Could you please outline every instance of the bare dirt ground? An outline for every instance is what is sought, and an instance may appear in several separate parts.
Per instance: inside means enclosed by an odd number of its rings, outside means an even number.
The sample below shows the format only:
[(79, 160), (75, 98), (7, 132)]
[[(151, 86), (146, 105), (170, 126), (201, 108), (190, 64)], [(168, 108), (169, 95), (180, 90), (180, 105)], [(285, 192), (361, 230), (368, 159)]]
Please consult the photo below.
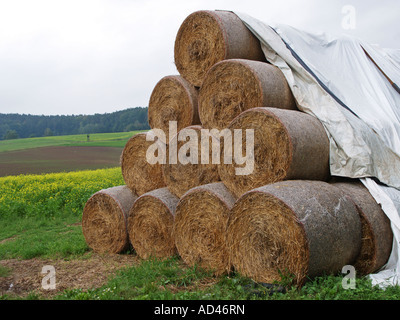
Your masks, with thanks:
[[(132, 265), (138, 262), (137, 255), (103, 255), (92, 253), (88, 253), (87, 255), (75, 260), (47, 260), (41, 259), (19, 260), (13, 259), (0, 261), (0, 265), (10, 271), (6, 277), (0, 277), (0, 295), (6, 295), (24, 298), (30, 293), (34, 293), (45, 299), (50, 299), (64, 290), (73, 289), (84, 289), (96, 288), (106, 283), (110, 276), (114, 275), (116, 271), (124, 267)], [(42, 282), (47, 273), (42, 274), (42, 268), (48, 265), (53, 266), (55, 270), (55, 276), (56, 284), (55, 289), (43, 289)]]
[(55, 147), (45, 147), (14, 151), (4, 152), (0, 153), (0, 176), (24, 174), (36, 174), (93, 169), (97, 169), (111, 167), (115, 167), (120, 165), (120, 158), (123, 148), (111, 147), (91, 147), (79, 146), (75, 147), (69, 146), (59, 146)]

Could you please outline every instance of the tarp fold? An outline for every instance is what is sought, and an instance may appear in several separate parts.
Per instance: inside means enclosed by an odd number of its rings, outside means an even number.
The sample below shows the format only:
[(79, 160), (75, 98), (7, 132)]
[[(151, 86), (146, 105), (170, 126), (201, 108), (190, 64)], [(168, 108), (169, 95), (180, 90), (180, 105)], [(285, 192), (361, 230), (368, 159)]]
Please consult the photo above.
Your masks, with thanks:
[(330, 142), (330, 169), (332, 175), (360, 179), (390, 219), (394, 238), (392, 252), (388, 262), (380, 271), (370, 276), (373, 283), (383, 287), (400, 284), (400, 241), (400, 95), (386, 78), (400, 85), (400, 50), (384, 48), (371, 45), (351, 36), (332, 37), (326, 34), (311, 34), (286, 25), (269, 25), (244, 13), (234, 12), (261, 42), (262, 48), (268, 62), (280, 68), (287, 80), (296, 100), (299, 109), (319, 119), (327, 132)]

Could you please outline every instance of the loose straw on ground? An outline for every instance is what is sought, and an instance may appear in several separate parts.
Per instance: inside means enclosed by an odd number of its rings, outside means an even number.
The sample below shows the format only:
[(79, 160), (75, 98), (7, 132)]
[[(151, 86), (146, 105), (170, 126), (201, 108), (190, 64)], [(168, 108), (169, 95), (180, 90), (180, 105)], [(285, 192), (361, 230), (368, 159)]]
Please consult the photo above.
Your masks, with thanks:
[[(305, 113), (299, 111), (270, 108), (253, 108), (242, 113), (232, 121), (228, 128), (232, 131), (238, 129), (242, 131), (242, 150), (232, 150), (232, 144), (223, 143), (221, 149), (221, 157), (224, 153), (233, 154), (242, 151), (246, 154), (249, 174), (237, 174), (237, 168), (245, 166), (237, 164), (235, 160), (230, 164), (223, 160), (218, 168), (221, 180), (238, 198), (247, 191), (271, 183), (283, 180), (299, 179), (312, 180), (327, 180), (329, 176), (329, 142), (326, 132), (319, 120)], [(251, 138), (247, 142), (245, 130), (254, 129), (254, 155), (252, 151)], [(239, 148), (237, 143), (233, 148)], [(254, 167), (249, 166), (254, 161)]]
[(354, 265), (358, 274), (366, 275), (375, 272), (385, 265), (389, 258), (392, 249), (393, 235), (389, 219), (367, 189), (361, 182), (350, 179), (345, 179), (344, 181), (334, 182), (333, 185), (339, 188), (348, 194), (354, 201), (359, 211), (362, 224), (362, 243), (360, 255)]
[(172, 234), (175, 211), (179, 199), (169, 192), (168, 188), (161, 188), (149, 192), (139, 197), (135, 202), (130, 211), (128, 219), (128, 232), (130, 241), (135, 251), (141, 258), (146, 259), (151, 257), (162, 258), (166, 258), (176, 254), (176, 249), (174, 240)]
[(201, 87), (199, 94), (199, 113), (202, 125), (206, 128), (212, 128), (223, 129), (227, 127), (232, 120), (242, 112), (251, 108), (261, 107), (265, 107), (296, 110), (297, 109), (294, 97), (288, 84), (283, 74), (278, 67), (272, 65), (265, 62), (254, 61), (241, 59), (231, 59), (222, 61), (214, 65), (207, 73)]
[(262, 51), (259, 41), (235, 14), (229, 11), (209, 11), (205, 10), (195, 12), (188, 16), (181, 25), (176, 36), (174, 50), (175, 64), (180, 74), (187, 80), (195, 86), (200, 87), (207, 71), (216, 63), (223, 60), (237, 58), (261, 61), (265, 61), (265, 57)]
[(258, 188), (247, 193), (240, 198), (232, 208), (227, 230), (227, 245), (231, 263), (238, 272), (259, 282), (272, 283), (286, 277), (293, 280), (293, 283), (300, 286), (309, 278), (325, 274), (335, 274), (341, 271), (343, 266), (353, 264), (359, 254), (361, 246), (361, 224), (358, 212), (352, 200), (337, 188), (327, 182), (294, 180), (279, 182)]
[[(213, 149), (212, 148), (212, 137), (209, 136), (202, 140), (202, 126), (191, 126), (181, 130), (175, 137), (171, 139), (167, 147), (168, 163), (162, 166), (164, 180), (166, 185), (172, 193), (180, 198), (188, 190), (197, 186), (220, 181), (217, 166), (212, 158)], [(172, 162), (170, 157), (175, 154), (176, 160)], [(202, 147), (209, 144), (208, 150)], [(202, 151), (206, 154), (202, 157)]]
[(119, 186), (101, 190), (92, 195), (87, 202), (83, 210), (82, 223), (82, 230), (87, 244), (94, 251), (100, 253), (121, 253), (129, 248), (129, 244), (127, 228), (127, 217), (132, 206), (137, 197), (127, 186)]
[(191, 125), (200, 124), (198, 113), (198, 90), (182, 77), (178, 75), (165, 76), (157, 83), (152, 92), (149, 103), (148, 112), (149, 125), (153, 129), (162, 129), (166, 135), (165, 143), (169, 143), (169, 138), (168, 134), (169, 130), (169, 121), (176, 121), (178, 131)]
[[(150, 146), (155, 144), (160, 146), (157, 150), (155, 155), (150, 152), (150, 156), (161, 156), (157, 154), (162, 150), (165, 150), (165, 146), (161, 141), (154, 137), (155, 136), (151, 131), (148, 132), (138, 133), (128, 140), (121, 155), (121, 165), (122, 175), (127, 186), (135, 193), (139, 196), (147, 192), (166, 186), (162, 177), (162, 169), (161, 164), (157, 162), (153, 164), (149, 162), (148, 152)], [(146, 140), (146, 136), (152, 138), (148, 141)]]
[(185, 263), (191, 266), (198, 265), (206, 269), (214, 271), (218, 275), (229, 271), (228, 256), (225, 241), (226, 228), (230, 210), (234, 204), (236, 200), (226, 187), (220, 182), (196, 187), (188, 191), (180, 200), (177, 206), (174, 227), (174, 233), (175, 243), (179, 254)]

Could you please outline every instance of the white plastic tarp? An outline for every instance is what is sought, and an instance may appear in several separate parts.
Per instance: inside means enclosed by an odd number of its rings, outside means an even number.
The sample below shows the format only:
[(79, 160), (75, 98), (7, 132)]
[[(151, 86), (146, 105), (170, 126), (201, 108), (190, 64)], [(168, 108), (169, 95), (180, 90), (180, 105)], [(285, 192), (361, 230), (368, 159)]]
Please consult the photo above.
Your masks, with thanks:
[(332, 175), (360, 179), (390, 219), (394, 236), (392, 253), (387, 264), (378, 273), (370, 275), (373, 283), (385, 287), (389, 285), (400, 285), (400, 215), (400, 95), (366, 54), (365, 50), (393, 82), (400, 84), (400, 51), (395, 49), (383, 49), (349, 36), (331, 37), (325, 34), (316, 35), (301, 31), (286, 25), (276, 25), (272, 26), (240, 12), (235, 12), (238, 16), (260, 41), (265, 55), (268, 61), (282, 70), (296, 99), (299, 109), (318, 118), (324, 126), (330, 139), (330, 169)]

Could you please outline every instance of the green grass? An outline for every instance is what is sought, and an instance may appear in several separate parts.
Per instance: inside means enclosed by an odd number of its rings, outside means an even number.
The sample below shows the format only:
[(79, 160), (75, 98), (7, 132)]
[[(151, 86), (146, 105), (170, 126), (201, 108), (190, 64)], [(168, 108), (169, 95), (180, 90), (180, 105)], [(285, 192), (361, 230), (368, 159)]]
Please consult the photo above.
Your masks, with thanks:
[(76, 257), (86, 252), (88, 248), (82, 235), (81, 227), (77, 223), (79, 222), (77, 217), (73, 215), (68, 215), (64, 213), (52, 218), (44, 217), (29, 217), (14, 220), (8, 219), (4, 219), (0, 221), (6, 225), (0, 232), (0, 236), (4, 241), (0, 247), (0, 260), (7, 259), (29, 259), (37, 257), (46, 258), (71, 258)]
[(151, 259), (143, 261), (136, 266), (121, 269), (114, 278), (109, 281), (107, 285), (97, 288), (86, 290), (75, 289), (66, 291), (57, 297), (57, 299), (89, 300), (98, 299), (124, 300), (128, 299), (147, 300), (164, 300), (190, 298), (197, 298), (202, 293), (199, 289), (202, 285), (202, 280), (212, 277), (210, 273), (195, 267), (189, 268), (183, 266), (179, 257), (172, 257), (165, 260)]
[(286, 289), (283, 293), (256, 283), (250, 279), (236, 274), (215, 277), (209, 272), (196, 267), (185, 267), (179, 257), (172, 257), (165, 260), (152, 259), (144, 261), (138, 265), (121, 269), (106, 285), (86, 290), (79, 289), (67, 290), (54, 299), (73, 300), (186, 300), (398, 300), (400, 296), (400, 287), (391, 287), (384, 290), (372, 285), (368, 278), (356, 278), (356, 289), (343, 289), (342, 284), (343, 277), (339, 275), (334, 275), (319, 277), (309, 281), (301, 288), (286, 286), (284, 281), (276, 285)]
[(129, 132), (103, 133), (90, 134), (90, 138), (87, 142), (87, 134), (56, 136), (32, 138), (5, 140), (0, 141), (0, 152), (21, 150), (40, 147), (59, 146), (95, 146), (118, 147), (124, 147), (128, 139), (140, 131), (133, 131)]

